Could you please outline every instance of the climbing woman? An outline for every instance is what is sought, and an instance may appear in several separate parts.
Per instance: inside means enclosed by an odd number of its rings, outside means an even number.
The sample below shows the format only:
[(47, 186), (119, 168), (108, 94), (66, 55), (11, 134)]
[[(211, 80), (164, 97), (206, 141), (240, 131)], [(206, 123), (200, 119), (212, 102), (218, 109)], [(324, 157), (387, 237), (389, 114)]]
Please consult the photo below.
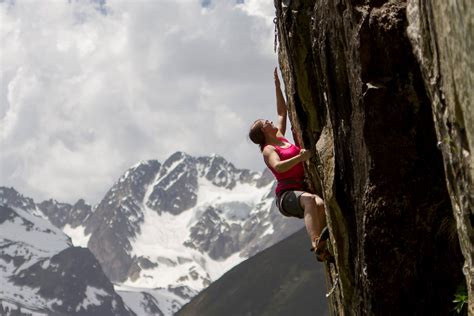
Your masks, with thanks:
[(318, 261), (332, 260), (332, 256), (327, 249), (326, 244), (328, 234), (323, 200), (318, 196), (308, 192), (305, 188), (303, 162), (311, 158), (311, 152), (292, 144), (284, 137), (286, 129), (287, 113), (287, 107), (281, 89), (276, 67), (274, 73), (274, 78), (276, 93), (276, 103), (278, 119), (275, 127), (272, 121), (261, 119), (256, 120), (252, 125), (249, 132), (249, 138), (260, 147), (265, 163), (272, 172), (277, 180), (276, 195), (276, 203), (280, 211), (284, 216), (304, 218), (305, 225), (312, 242), (312, 249), (315, 253)]

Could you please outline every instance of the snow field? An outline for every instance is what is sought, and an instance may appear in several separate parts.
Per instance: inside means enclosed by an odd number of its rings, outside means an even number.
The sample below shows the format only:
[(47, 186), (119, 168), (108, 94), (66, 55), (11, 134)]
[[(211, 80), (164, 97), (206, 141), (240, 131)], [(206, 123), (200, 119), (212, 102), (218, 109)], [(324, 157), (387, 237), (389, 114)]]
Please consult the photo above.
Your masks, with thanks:
[(74, 246), (79, 247), (87, 248), (87, 245), (89, 240), (91, 236), (91, 234), (87, 235), (85, 235), (85, 227), (83, 226), (79, 226), (75, 228), (73, 228), (68, 224), (67, 223), (63, 229), (63, 232), (70, 237)]

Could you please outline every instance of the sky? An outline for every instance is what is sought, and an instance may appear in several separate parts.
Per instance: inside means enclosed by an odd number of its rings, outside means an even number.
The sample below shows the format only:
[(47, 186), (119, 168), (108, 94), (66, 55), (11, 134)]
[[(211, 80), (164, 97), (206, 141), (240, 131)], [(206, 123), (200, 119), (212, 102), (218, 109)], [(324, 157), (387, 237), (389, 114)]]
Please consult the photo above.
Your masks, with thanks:
[(97, 204), (124, 171), (138, 162), (153, 159), (163, 162), (177, 150), (195, 156), (221, 155), (237, 167), (262, 171), (265, 167), (258, 147), (248, 140), (248, 129), (256, 118), (276, 119), (273, 70), (277, 65), (277, 56), (274, 51), (273, 0), (6, 0), (0, 1), (0, 186), (13, 187), (23, 195), (34, 198), (36, 202), (52, 198), (62, 202), (74, 203), (81, 198), (92, 204)]

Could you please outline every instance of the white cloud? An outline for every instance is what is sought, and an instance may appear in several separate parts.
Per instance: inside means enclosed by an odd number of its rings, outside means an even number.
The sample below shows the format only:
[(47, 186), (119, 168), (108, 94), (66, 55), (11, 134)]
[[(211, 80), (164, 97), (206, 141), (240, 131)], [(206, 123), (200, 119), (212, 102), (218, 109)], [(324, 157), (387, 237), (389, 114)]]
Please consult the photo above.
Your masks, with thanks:
[(239, 167), (257, 169), (264, 167), (257, 147), (246, 140), (247, 130), (255, 118), (263, 117), (274, 118), (274, 94), (272, 72), (277, 62), (273, 49), (273, 0), (250, 0), (240, 5), (228, 0), (213, 1), (204, 8), (198, 0), (108, 1), (102, 6), (97, 1), (72, 1), (60, 0), (38, 1), (0, 2), (0, 185), (13, 186), (23, 193), (40, 200), (51, 197), (70, 202), (82, 197), (91, 202), (97, 202), (123, 171), (138, 161), (148, 159), (164, 160), (175, 151), (181, 150), (194, 155), (221, 154)]

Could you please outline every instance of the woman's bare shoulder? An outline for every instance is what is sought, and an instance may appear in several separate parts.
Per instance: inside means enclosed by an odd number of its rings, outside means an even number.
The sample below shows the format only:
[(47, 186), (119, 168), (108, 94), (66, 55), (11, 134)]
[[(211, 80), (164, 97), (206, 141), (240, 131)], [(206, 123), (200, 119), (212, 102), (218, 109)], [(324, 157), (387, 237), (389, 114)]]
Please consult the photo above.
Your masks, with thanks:
[(263, 150), (262, 152), (264, 156), (267, 156), (274, 152), (275, 152), (275, 147), (271, 145), (266, 145)]

